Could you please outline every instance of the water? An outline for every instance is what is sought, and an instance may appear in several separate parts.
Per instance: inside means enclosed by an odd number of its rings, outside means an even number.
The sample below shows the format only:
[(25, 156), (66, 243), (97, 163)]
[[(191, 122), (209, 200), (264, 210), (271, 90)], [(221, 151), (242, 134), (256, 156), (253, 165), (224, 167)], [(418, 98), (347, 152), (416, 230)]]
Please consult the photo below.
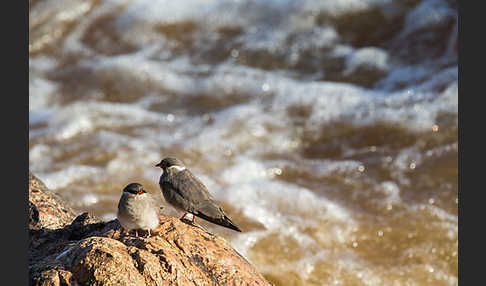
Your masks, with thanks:
[[(245, 231), (241, 234), (197, 220), (208, 230), (224, 237), (275, 285), (458, 285), (458, 116), (457, 2), (444, 0), (404, 1), (377, 0), (307, 1), (288, 0), (92, 1), (59, 1), (40, 0), (29, 2), (29, 154), (30, 170), (81, 212), (89, 211), (105, 220), (113, 219), (123, 186), (135, 181), (141, 183), (164, 204), (158, 184), (161, 170), (153, 166), (167, 155), (179, 157), (204, 182), (232, 219)], [(166, 215), (181, 215), (166, 205)]]

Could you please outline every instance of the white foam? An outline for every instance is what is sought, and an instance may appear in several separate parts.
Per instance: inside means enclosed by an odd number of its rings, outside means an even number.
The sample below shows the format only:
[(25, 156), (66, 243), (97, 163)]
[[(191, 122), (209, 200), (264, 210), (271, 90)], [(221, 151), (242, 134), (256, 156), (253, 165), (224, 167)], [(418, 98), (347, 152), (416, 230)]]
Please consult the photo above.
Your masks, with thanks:
[[(339, 36), (330, 25), (322, 27), (315, 24), (319, 14), (324, 14), (330, 18), (346, 17), (350, 14), (375, 9), (379, 9), (386, 17), (391, 18), (398, 12), (390, 8), (389, 0), (351, 0), (329, 1), (295, 0), (260, 1), (194, 0), (179, 2), (162, 0), (156, 1), (144, 1), (131, 2), (115, 21), (119, 36), (126, 42), (141, 48), (154, 44), (161, 46), (161, 55), (165, 58), (170, 58), (172, 45), (156, 27), (169, 24), (176, 25), (194, 24), (195, 29), (188, 32), (188, 37), (199, 45), (206, 45), (208, 41), (216, 41), (221, 37), (219, 33), (221, 29), (231, 27), (242, 31), (235, 41), (242, 50), (283, 54), (290, 63), (294, 63), (301, 57), (306, 57), (304, 51), (313, 51), (329, 47), (339, 42)], [(289, 48), (289, 38), (294, 39)], [(218, 13), (218, 17), (213, 17), (214, 13)], [(309, 37), (314, 40), (308, 42)]]
[(447, 1), (439, 0), (426, 0), (421, 2), (412, 10), (407, 15), (405, 21), (404, 29), (402, 33), (406, 34), (410, 33), (419, 29), (430, 29), (437, 26), (442, 26), (444, 22), (447, 18), (456, 17), (457, 13), (456, 11), (449, 7)]
[(49, 113), (51, 116), (49, 124), (50, 132), (59, 140), (64, 140), (69, 139), (79, 134), (93, 131), (96, 128), (110, 128), (132, 126), (146, 124), (163, 122), (160, 115), (151, 112), (133, 105), (114, 103), (88, 102), (76, 102), (61, 109), (54, 115)]
[[(245, 142), (256, 137), (271, 141), (270, 148), (291, 148), (292, 139), (286, 127), (289, 123), (286, 111), (289, 107), (302, 106), (312, 106), (312, 112), (306, 123), (305, 127), (312, 130), (339, 118), (350, 118), (357, 124), (372, 124), (377, 121), (386, 120), (404, 125), (407, 128), (422, 130), (428, 129), (434, 124), (437, 114), (444, 110), (457, 110), (457, 92), (450, 88), (443, 96), (424, 91), (457, 77), (457, 68), (448, 70), (438, 74), (435, 78), (419, 87), (412, 93), (402, 91), (390, 94), (367, 90), (348, 84), (324, 82), (307, 82), (297, 81), (278, 74), (268, 74), (253, 68), (232, 66), (228, 64), (223, 64), (217, 67), (210, 76), (194, 80), (192, 76), (176, 73), (166, 66), (163, 70), (159, 64), (136, 57), (125, 56), (101, 62), (97, 70), (101, 71), (120, 67), (128, 75), (143, 74), (164, 87), (187, 96), (203, 93), (221, 97), (235, 93), (240, 94), (254, 94), (271, 93), (273, 97), (270, 108), (264, 111), (260, 100), (256, 98), (238, 106), (229, 107), (215, 114), (215, 127), (207, 126), (200, 137), (221, 137), (227, 133), (219, 129), (230, 130), (233, 125), (244, 124), (248, 127), (232, 135), (233, 141)], [(157, 136), (162, 136), (160, 142), (176, 141), (196, 133), (205, 123), (198, 119), (182, 118), (178, 116), (169, 121), (167, 116), (146, 111), (147, 103), (142, 101), (138, 106), (106, 103), (101, 104), (89, 103), (84, 107), (75, 106), (64, 115), (58, 115), (58, 122), (66, 119), (66, 115), (76, 114), (76, 120), (66, 121), (60, 128), (61, 132), (58, 136), (62, 138), (69, 138), (83, 132), (88, 132), (98, 127), (111, 126), (133, 126), (142, 122), (164, 124), (185, 124), (184, 128), (177, 128), (171, 136), (159, 131)], [(270, 124), (277, 127), (277, 132), (269, 134), (266, 126)], [(220, 147), (205, 143), (198, 146), (207, 146), (209, 151)], [(189, 69), (190, 65), (186, 62), (178, 68)], [(434, 100), (438, 103), (430, 106), (430, 100)], [(266, 91), (261, 90), (262, 85), (267, 86)], [(96, 120), (97, 116), (104, 120)], [(248, 123), (242, 121), (243, 116)]]
[(69, 185), (73, 182), (87, 177), (95, 177), (104, 171), (101, 168), (89, 166), (77, 165), (71, 165), (66, 167), (59, 171), (52, 171), (48, 173), (40, 173), (35, 175), (42, 181), (43, 181), (48, 188), (53, 190), (65, 187)]
[(239, 158), (238, 163), (233, 165), (228, 168), (225, 168), (220, 177), (223, 182), (227, 184), (240, 184), (249, 182), (267, 177), (267, 169), (263, 165), (256, 162), (247, 158)]
[(391, 181), (385, 181), (376, 186), (376, 190), (377, 190), (385, 195), (385, 199), (381, 199), (379, 203), (388, 204), (397, 204), (401, 202), (400, 189), (398, 185), (395, 182)]
[(50, 107), (51, 103), (53, 103), (54, 99), (54, 95), (58, 88), (58, 84), (48, 80), (38, 77), (33, 77), (29, 82), (29, 112), (38, 109)]
[(98, 195), (91, 193), (87, 193), (83, 195), (81, 199), (81, 203), (85, 206), (89, 206), (95, 204), (99, 202), (99, 198)]
[(378, 89), (382, 89), (385, 91), (393, 90), (397, 88), (397, 86), (404, 85), (408, 87), (408, 91), (412, 92), (416, 90), (416, 85), (425, 78), (427, 78), (430, 74), (430, 69), (423, 65), (417, 65), (413, 66), (407, 65), (405, 66), (400, 66), (392, 68), (386, 76), (376, 83), (375, 87)]
[(347, 56), (346, 61), (346, 69), (342, 72), (346, 75), (353, 73), (357, 68), (364, 67), (370, 69), (386, 72), (390, 69), (389, 62), (388, 64), (389, 58), (388, 54), (385, 50), (373, 47), (367, 47), (356, 50), (352, 53)]
[(29, 111), (29, 125), (36, 125), (44, 123), (49, 123), (52, 119), (54, 115), (58, 110), (57, 108), (44, 108), (46, 109), (41, 109), (33, 110)]
[[(296, 82), (288, 78), (276, 77), (269, 77), (265, 80), (270, 86), (275, 96), (272, 105), (272, 110), (277, 117), (272, 117), (278, 119), (287, 108), (293, 106), (311, 106), (313, 111), (307, 122), (309, 127), (318, 126), (342, 118), (352, 118), (355, 124), (371, 124), (375, 122), (385, 120), (397, 123), (412, 130), (428, 130), (435, 122), (436, 116), (442, 111), (450, 111), (457, 114), (457, 90), (452, 88), (454, 84), (445, 92), (439, 94), (429, 92), (430, 88), (457, 78), (457, 68), (451, 68), (439, 74), (419, 87), (412, 93), (400, 91), (392, 94), (388, 94), (366, 90), (347, 84), (322, 82), (316, 83)], [(286, 119), (282, 118), (281, 122), (286, 122)], [(416, 107), (420, 108), (418, 113)], [(435, 103), (431, 105), (431, 101)]]
[[(238, 206), (243, 212), (247, 216), (258, 221), (270, 229), (280, 229), (288, 225), (290, 217), (297, 220), (302, 217), (314, 216), (344, 222), (353, 223), (351, 217), (348, 211), (334, 202), (332, 202), (323, 197), (317, 195), (307, 189), (283, 183), (278, 181), (260, 180), (256, 180), (249, 183), (243, 183), (234, 185), (227, 188), (225, 192), (219, 195), (234, 206)], [(300, 221), (305, 224), (310, 222)]]
[(427, 211), (434, 216), (435, 216), (440, 219), (440, 224), (446, 228), (450, 229), (456, 232), (457, 234), (458, 220), (458, 216), (450, 213), (441, 208), (438, 207), (433, 205), (427, 204), (417, 204), (410, 206), (412, 210), (418, 211), (423, 211), (423, 210)]
[(400, 152), (395, 158), (393, 162), (393, 166), (402, 171), (409, 171), (410, 169), (410, 164), (414, 163), (415, 167), (419, 166), (422, 162), (423, 157), (421, 153), (421, 152), (418, 151), (416, 147), (409, 147), (411, 148), (406, 148), (401, 151)]
[(49, 145), (43, 144), (37, 144), (29, 149), (29, 165), (31, 171), (35, 173), (39, 172), (48, 171), (54, 162), (52, 154)]
[[(317, 195), (308, 189), (281, 182), (268, 175), (268, 166), (258, 161), (249, 158), (241, 157), (230, 167), (223, 170), (219, 177), (224, 187), (213, 189), (216, 198), (223, 200), (242, 211), (248, 217), (259, 222), (265, 226), (266, 230), (258, 230), (245, 233), (235, 238), (231, 243), (244, 255), (248, 255), (248, 250), (260, 237), (276, 231), (282, 236), (288, 236), (298, 241), (303, 249), (312, 249), (319, 247), (315, 239), (303, 233), (301, 228), (312, 227), (319, 227), (319, 221), (324, 220), (329, 227), (326, 238), (327, 241), (343, 242), (347, 240), (351, 229), (355, 223), (348, 210), (324, 197)], [(333, 224), (340, 225), (340, 227), (332, 227)], [(274, 166), (275, 162), (268, 164)], [(346, 229), (341, 228), (346, 224)]]
[(40, 55), (34, 58), (30, 57), (29, 58), (29, 75), (43, 75), (46, 70), (49, 70), (55, 68), (58, 63), (58, 61), (55, 57), (51, 57), (43, 55)]
[(111, 213), (107, 213), (101, 217), (101, 220), (107, 222), (117, 218), (117, 217), (116, 213), (109, 212)]
[(313, 176), (320, 177), (324, 177), (328, 176), (332, 174), (338, 174), (344, 176), (352, 174), (350, 173), (355, 173), (362, 164), (361, 162), (352, 160), (341, 160), (337, 161), (327, 160), (317, 160), (314, 162), (310, 162), (310, 167), (306, 166), (301, 167), (308, 170), (308, 172), (313, 174)]

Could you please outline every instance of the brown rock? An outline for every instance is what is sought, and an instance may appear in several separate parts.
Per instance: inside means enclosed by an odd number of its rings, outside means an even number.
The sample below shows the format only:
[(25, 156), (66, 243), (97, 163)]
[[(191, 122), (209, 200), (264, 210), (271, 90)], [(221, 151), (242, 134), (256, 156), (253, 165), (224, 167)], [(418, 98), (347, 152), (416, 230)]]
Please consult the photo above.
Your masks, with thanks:
[[(30, 228), (29, 267), (31, 285), (271, 285), (248, 261), (235, 251), (227, 241), (210, 233), (199, 227), (172, 217), (160, 216), (160, 226), (152, 231), (150, 237), (143, 237), (148, 233), (139, 231), (139, 237), (123, 231), (116, 219), (108, 222), (102, 222), (85, 212), (75, 218), (70, 224), (66, 224), (61, 220), (64, 225), (55, 229), (44, 219), (43, 224), (51, 227)], [(36, 205), (41, 218), (45, 209)], [(59, 225), (61, 221), (55, 220), (55, 224)], [(33, 197), (32, 201), (34, 205), (37, 200)], [(33, 196), (39, 193), (34, 191)]]
[(56, 194), (47, 188), (43, 182), (41, 181), (30, 172), (29, 173), (29, 228), (41, 228), (41, 227), (53, 229), (65, 226), (65, 225), (70, 223), (76, 216), (76, 214), (72, 208), (68, 207), (66, 203)]
[(64, 270), (49, 270), (44, 272), (43, 272), (41, 276), (38, 280), (38, 285), (47, 286), (69, 285), (79, 285), (71, 279), (73, 275), (69, 272)]

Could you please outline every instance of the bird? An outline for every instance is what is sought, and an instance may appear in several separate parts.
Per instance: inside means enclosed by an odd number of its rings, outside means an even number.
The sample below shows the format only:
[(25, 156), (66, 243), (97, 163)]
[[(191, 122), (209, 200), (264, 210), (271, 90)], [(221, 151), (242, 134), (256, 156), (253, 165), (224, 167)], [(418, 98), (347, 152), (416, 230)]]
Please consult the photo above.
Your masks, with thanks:
[(176, 209), (184, 212), (182, 219), (189, 213), (193, 214), (192, 223), (194, 224), (196, 216), (210, 222), (236, 231), (241, 232), (241, 229), (228, 217), (220, 206), (214, 202), (212, 197), (205, 185), (187, 169), (182, 161), (174, 157), (168, 157), (163, 159), (154, 166), (159, 167), (164, 171), (160, 177), (159, 183), (164, 199), (172, 206)]
[(124, 187), (118, 205), (117, 217), (121, 225), (124, 229), (131, 230), (135, 229), (136, 236), (138, 237), (138, 229), (148, 230), (148, 237), (150, 237), (150, 230), (156, 228), (159, 224), (158, 212), (160, 208), (158, 208), (151, 194), (147, 192), (141, 184), (134, 182)]

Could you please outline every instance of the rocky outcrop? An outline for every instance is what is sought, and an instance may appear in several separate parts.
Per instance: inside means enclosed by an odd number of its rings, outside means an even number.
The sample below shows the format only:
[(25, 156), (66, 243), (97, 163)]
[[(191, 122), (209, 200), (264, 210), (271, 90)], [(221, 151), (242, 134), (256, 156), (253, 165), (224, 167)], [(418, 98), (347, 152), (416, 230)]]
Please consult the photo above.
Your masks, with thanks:
[(160, 226), (152, 232), (150, 238), (140, 232), (138, 237), (122, 231), (117, 220), (103, 222), (88, 213), (84, 213), (76, 217), (75, 213), (31, 174), (29, 186), (29, 268), (31, 285), (271, 285), (253, 266), (223, 239), (208, 232), (201, 228), (172, 217), (160, 216)]
[(39, 180), (36, 176), (29, 172), (29, 229), (34, 229), (43, 228), (54, 229), (62, 227), (72, 222), (76, 215), (73, 209), (68, 206), (59, 196), (47, 188), (43, 182)]

